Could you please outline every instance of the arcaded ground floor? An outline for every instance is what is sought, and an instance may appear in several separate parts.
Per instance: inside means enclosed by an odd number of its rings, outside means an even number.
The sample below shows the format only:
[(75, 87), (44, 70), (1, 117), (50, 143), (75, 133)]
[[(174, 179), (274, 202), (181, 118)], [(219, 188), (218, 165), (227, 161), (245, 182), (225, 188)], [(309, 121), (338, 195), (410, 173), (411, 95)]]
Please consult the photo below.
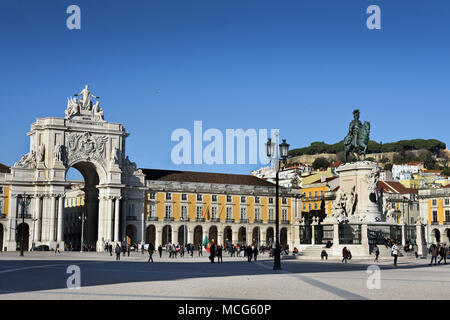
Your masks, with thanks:
[[(391, 257), (374, 264), (372, 260), (352, 260), (346, 264), (336, 259), (326, 261), (306, 259), (282, 260), (282, 271), (272, 271), (273, 262), (266, 254), (259, 257), (258, 262), (248, 263), (245, 258), (224, 256), (223, 263), (210, 263), (205, 250), (202, 257), (197, 256), (171, 259), (164, 252), (162, 258), (155, 254), (153, 264), (147, 262), (148, 254), (133, 253), (129, 256), (121, 256), (121, 261), (115, 261), (115, 257), (106, 253), (84, 252), (64, 252), (60, 254), (49, 252), (26, 252), (24, 257), (20, 257), (18, 252), (0, 252), (0, 299), (134, 299), (309, 299), (448, 299), (450, 292), (450, 265), (428, 266), (428, 260), (401, 257), (397, 267), (393, 267)], [(76, 285), (73, 270), (79, 268), (80, 289), (68, 289), (67, 284)]]

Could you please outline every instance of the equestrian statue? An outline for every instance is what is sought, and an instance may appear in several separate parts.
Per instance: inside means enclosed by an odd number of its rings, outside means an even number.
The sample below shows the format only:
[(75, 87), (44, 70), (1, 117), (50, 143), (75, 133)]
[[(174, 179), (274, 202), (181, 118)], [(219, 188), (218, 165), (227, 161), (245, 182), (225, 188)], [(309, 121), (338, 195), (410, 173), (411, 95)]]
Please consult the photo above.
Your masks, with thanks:
[(351, 153), (355, 155), (358, 159), (358, 155), (364, 155), (364, 160), (366, 155), (369, 140), (370, 126), (370, 122), (365, 121), (363, 125), (359, 119), (360, 111), (357, 109), (353, 111), (354, 118), (351, 122), (349, 126), (349, 131), (347, 135), (344, 140), (345, 162), (349, 159), (348, 155)]

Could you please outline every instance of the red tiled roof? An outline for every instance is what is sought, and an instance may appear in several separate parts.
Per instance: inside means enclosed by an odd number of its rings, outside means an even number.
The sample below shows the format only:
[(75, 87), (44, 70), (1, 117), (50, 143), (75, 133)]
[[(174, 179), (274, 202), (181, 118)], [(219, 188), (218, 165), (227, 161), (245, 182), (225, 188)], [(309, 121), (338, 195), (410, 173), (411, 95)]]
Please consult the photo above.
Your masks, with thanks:
[(207, 183), (224, 184), (249, 185), (274, 187), (275, 184), (251, 175), (226, 174), (220, 173), (199, 172), (170, 170), (148, 169), (141, 169), (146, 176), (146, 180), (170, 181), (187, 182)]
[(417, 189), (409, 188), (404, 187), (400, 182), (396, 181), (379, 181), (377, 186), (379, 193), (381, 190), (381, 188), (383, 188), (383, 192), (386, 192), (398, 194), (417, 194), (418, 190)]

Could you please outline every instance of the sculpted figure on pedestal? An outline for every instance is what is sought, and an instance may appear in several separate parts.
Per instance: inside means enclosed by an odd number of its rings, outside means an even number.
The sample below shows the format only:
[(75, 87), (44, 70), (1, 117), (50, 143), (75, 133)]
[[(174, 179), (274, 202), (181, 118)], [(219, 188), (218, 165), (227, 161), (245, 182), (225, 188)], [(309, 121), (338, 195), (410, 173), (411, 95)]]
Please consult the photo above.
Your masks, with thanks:
[(14, 164), (14, 167), (33, 168), (36, 168), (36, 163), (37, 163), (36, 159), (36, 155), (34, 151), (32, 151), (22, 156), (20, 160)]
[(359, 119), (360, 113), (361, 112), (357, 109), (353, 111), (354, 118), (351, 122), (349, 126), (349, 131), (347, 135), (344, 140), (345, 162), (347, 162), (349, 153), (355, 153), (358, 155), (364, 155), (364, 160), (366, 153), (369, 140), (370, 126), (370, 122), (365, 121), (363, 125)]

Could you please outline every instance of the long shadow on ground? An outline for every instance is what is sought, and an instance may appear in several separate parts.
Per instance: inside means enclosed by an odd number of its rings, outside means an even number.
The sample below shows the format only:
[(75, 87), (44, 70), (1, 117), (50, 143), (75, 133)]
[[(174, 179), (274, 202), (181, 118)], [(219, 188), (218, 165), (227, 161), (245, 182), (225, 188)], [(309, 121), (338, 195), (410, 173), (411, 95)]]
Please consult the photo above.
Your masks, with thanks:
[[(0, 264), (0, 294), (16, 292), (25, 292), (43, 290), (62, 289), (67, 288), (67, 279), (71, 274), (66, 273), (69, 265), (79, 265), (81, 272), (81, 287), (128, 283), (177, 280), (196, 278), (240, 276), (271, 275), (278, 273), (270, 269), (273, 262), (269, 260), (257, 263), (249, 263), (245, 261), (226, 261), (222, 264), (205, 262), (179, 262), (156, 261), (152, 264), (145, 261), (113, 261), (79, 260), (72, 261), (62, 260), (28, 260), (24, 261), (16, 260), (2, 260)], [(344, 264), (336, 262), (289, 261), (291, 262), (282, 262), (283, 270), (301, 274), (327, 272), (365, 271), (371, 263), (363, 264)], [(426, 264), (416, 265), (401, 265), (395, 269), (410, 269), (421, 268)], [(379, 265), (381, 269), (392, 269), (395, 267)], [(261, 263), (269, 267), (265, 268), (257, 265)]]

